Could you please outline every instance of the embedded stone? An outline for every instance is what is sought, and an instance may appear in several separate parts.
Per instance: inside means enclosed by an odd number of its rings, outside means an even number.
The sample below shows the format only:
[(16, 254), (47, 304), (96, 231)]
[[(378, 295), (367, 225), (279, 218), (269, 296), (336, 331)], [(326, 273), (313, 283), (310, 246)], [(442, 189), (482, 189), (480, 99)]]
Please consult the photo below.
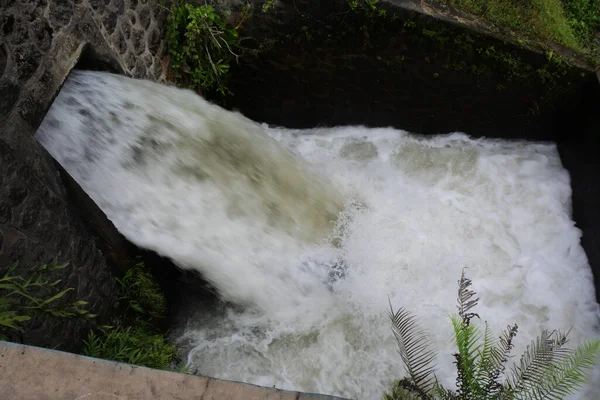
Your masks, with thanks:
[(33, 21), (31, 27), (33, 34), (36, 39), (37, 46), (41, 51), (45, 52), (49, 50), (52, 42), (53, 30), (47, 21), (40, 18)]
[(135, 27), (132, 33), (132, 38), (131, 36), (132, 43), (134, 47), (135, 54), (138, 55), (142, 54), (146, 49), (145, 32), (143, 29)]
[(17, 66), (17, 77), (20, 79), (27, 79), (33, 75), (37, 69), (42, 55), (40, 51), (36, 49), (32, 43), (25, 43), (15, 48), (13, 56)]
[(108, 12), (103, 15), (102, 20), (104, 27), (105, 28), (107, 32), (114, 32), (116, 28), (117, 24), (118, 14), (114, 12)]
[(6, 115), (12, 108), (15, 103), (19, 97), (20, 91), (19, 85), (6, 81), (0, 83), (0, 115)]
[(152, 16), (149, 8), (147, 5), (143, 5), (140, 9), (138, 13), (139, 20), (140, 24), (144, 29), (148, 29), (150, 25), (152, 20)]

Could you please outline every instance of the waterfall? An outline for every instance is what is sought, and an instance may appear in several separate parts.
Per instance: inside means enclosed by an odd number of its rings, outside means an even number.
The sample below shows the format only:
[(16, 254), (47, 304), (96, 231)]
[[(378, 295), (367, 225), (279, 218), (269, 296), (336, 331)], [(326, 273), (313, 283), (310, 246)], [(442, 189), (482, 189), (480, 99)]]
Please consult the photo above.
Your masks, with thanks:
[[(596, 302), (591, 270), (579, 241), (581, 234), (572, 221), (570, 180), (554, 144), (473, 139), (462, 133), (424, 137), (389, 128), (344, 127), (307, 130), (291, 130), (263, 125), (209, 103), (190, 91), (104, 73), (75, 71), (69, 77), (37, 133), (38, 140), (68, 171), (130, 241), (171, 258), (179, 267), (199, 271), (228, 303), (209, 310), (200, 306), (178, 330), (177, 340), (186, 347), (190, 368), (200, 374), (283, 388), (376, 400), (403, 371), (387, 317), (388, 302), (416, 313), (438, 349), (438, 379), (450, 388), (455, 382), (449, 315), (454, 313), (458, 278), (465, 267), (481, 300), (477, 311), (497, 334), (510, 323), (520, 325), (514, 354), (519, 355), (543, 329), (571, 329), (572, 347), (584, 340), (600, 337), (600, 311)], [(600, 374), (597, 368), (594, 382), (575, 398), (592, 399), (600, 388)]]

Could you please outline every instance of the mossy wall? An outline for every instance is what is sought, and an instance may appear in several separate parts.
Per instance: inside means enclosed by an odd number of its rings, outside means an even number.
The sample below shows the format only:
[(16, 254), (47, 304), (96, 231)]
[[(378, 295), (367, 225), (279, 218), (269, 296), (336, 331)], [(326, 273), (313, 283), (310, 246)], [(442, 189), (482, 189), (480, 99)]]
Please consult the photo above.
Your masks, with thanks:
[(568, 66), (555, 54), (534, 53), (403, 8), (377, 4), (373, 11), (365, 4), (352, 10), (347, 0), (325, 2), (300, 0), (289, 6), (282, 0), (274, 11), (275, 16), (260, 16), (248, 29), (256, 47), (263, 47), (258, 56), (243, 57), (233, 72), (230, 86), (234, 94), (227, 105), (242, 110), (248, 117), (261, 121), (298, 128), (326, 125), (365, 124), (371, 126), (396, 126), (413, 132), (428, 134), (455, 131), (463, 131), (476, 136), (487, 136), (538, 139), (557, 139), (561, 134), (554, 129), (557, 110), (563, 110), (570, 102), (565, 100), (579, 92), (593, 72), (581, 68)]
[(246, 26), (246, 45), (254, 49), (233, 68), (230, 83), (234, 96), (220, 101), (255, 120), (292, 128), (343, 125), (390, 126), (421, 134), (433, 134), (461, 131), (476, 137), (556, 141), (564, 164), (572, 176), (574, 217), (583, 234), (582, 242), (595, 274), (597, 293), (600, 293), (600, 191), (600, 166), (598, 161), (600, 126), (600, 87), (597, 76), (589, 67), (553, 52), (533, 51), (479, 33), (470, 26), (461, 27), (398, 5), (383, 2), (371, 7), (363, 2), (336, 1), (280, 0), (272, 12), (256, 15)]

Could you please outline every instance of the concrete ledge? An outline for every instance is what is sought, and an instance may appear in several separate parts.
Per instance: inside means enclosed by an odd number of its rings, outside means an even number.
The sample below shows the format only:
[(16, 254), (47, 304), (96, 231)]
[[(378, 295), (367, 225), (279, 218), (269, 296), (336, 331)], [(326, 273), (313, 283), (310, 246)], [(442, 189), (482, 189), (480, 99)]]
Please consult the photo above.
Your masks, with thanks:
[(204, 377), (157, 370), (120, 363), (86, 357), (64, 352), (0, 341), (0, 398), (14, 400), (143, 400), (153, 399), (168, 400), (174, 399), (226, 400), (334, 400), (339, 398), (322, 395), (299, 393)]

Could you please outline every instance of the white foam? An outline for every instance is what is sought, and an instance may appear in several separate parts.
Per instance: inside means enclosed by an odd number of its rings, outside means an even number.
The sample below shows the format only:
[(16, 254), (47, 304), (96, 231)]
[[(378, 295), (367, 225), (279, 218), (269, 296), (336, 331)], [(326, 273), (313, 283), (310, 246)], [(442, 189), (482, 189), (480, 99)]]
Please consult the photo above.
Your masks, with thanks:
[[(173, 258), (181, 267), (199, 269), (237, 307), (206, 310), (191, 318), (181, 342), (192, 346), (187, 360), (200, 374), (282, 388), (341, 395), (356, 398), (378, 398), (403, 371), (386, 315), (389, 298), (395, 308), (403, 306), (416, 313), (440, 351), (438, 377), (448, 387), (454, 386), (451, 331), (447, 313), (455, 313), (456, 283), (464, 267), (482, 299), (477, 311), (498, 334), (507, 324), (518, 323), (517, 355), (544, 329), (571, 328), (572, 345), (600, 336), (599, 315), (590, 268), (570, 214), (570, 182), (554, 144), (475, 140), (459, 133), (422, 139), (398, 130), (352, 127), (303, 131), (261, 127), (238, 115), (224, 111), (185, 91), (98, 73), (77, 73), (66, 84), (37, 134), (40, 141), (75, 178), (131, 241)], [(280, 184), (270, 185), (267, 197), (293, 206), (280, 205), (281, 213), (266, 213), (260, 192), (238, 176), (240, 169), (222, 171), (208, 150), (190, 150), (189, 144), (209, 134), (229, 138), (232, 131), (247, 138), (239, 153), (253, 155), (245, 169), (267, 156), (270, 169), (293, 171), (286, 193), (306, 193), (311, 205), (303, 208), (304, 199), (279, 193)], [(329, 240), (314, 241), (330, 228), (326, 221), (338, 206), (338, 195), (347, 204)], [(261, 136), (265, 132), (298, 157), (291, 157)], [(574, 398), (593, 399), (600, 383), (596, 383)], [(343, 278), (330, 280), (331, 265), (343, 266)], [(131, 150), (138, 143), (146, 162), (137, 162)], [(325, 179), (321, 179), (298, 159), (303, 159)], [(94, 117), (77, 113), (83, 104)], [(148, 128), (150, 116), (163, 122)], [(269, 176), (261, 175), (256, 179), (271, 182)], [(72, 96), (79, 105), (68, 105)]]

